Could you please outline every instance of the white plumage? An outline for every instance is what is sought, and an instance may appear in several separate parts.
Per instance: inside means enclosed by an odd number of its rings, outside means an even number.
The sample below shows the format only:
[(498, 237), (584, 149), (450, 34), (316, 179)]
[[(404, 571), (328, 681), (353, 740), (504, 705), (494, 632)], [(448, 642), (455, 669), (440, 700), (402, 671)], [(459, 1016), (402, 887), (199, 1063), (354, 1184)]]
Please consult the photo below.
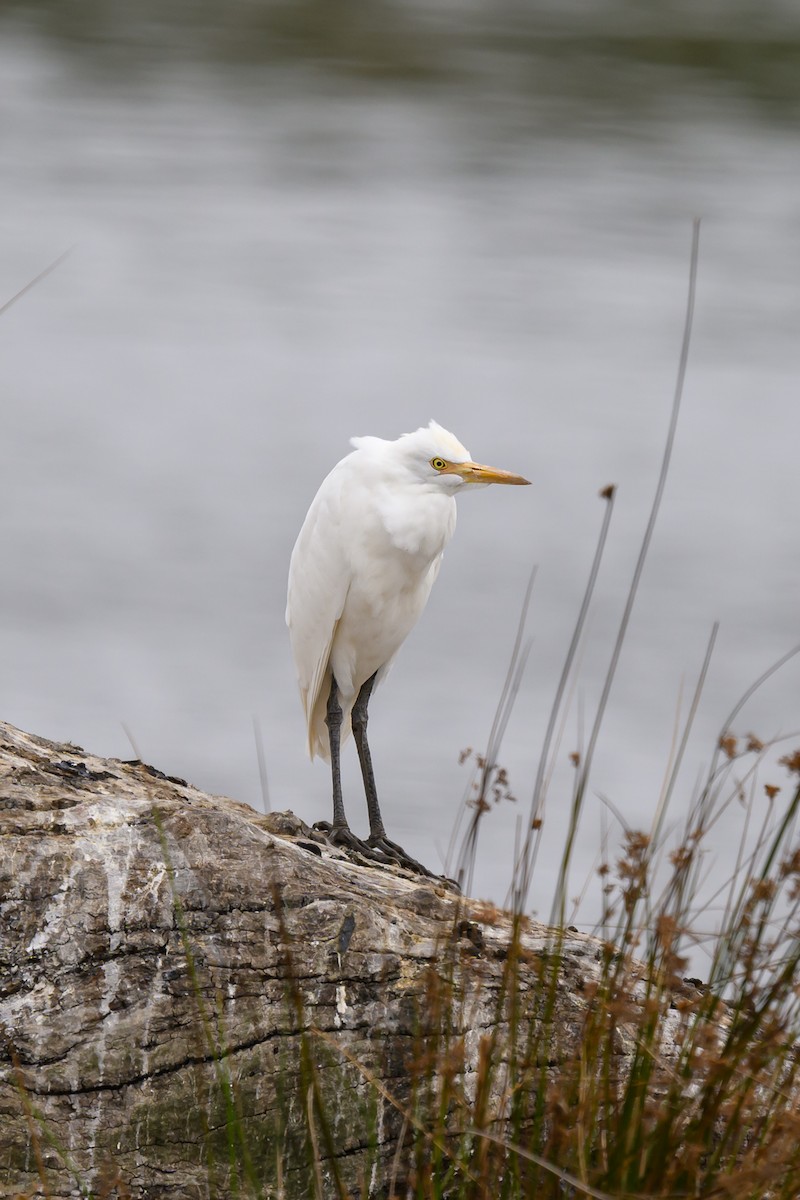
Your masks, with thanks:
[(310, 507), (291, 557), (286, 616), (308, 728), (309, 754), (329, 758), (328, 734), (324, 721), (332, 671), (338, 683), (345, 716), (343, 734), (349, 731), (349, 711), (363, 683), (377, 671), (377, 684), (385, 676), (402, 643), (422, 613), (439, 570), (442, 553), (456, 526), (455, 475), (449, 485), (427, 464), (438, 454), (447, 461), (468, 462), (470, 454), (452, 434), (433, 423), (394, 442), (370, 436), (350, 439), (355, 449), (335, 466), (322, 483)]
[[(321, 485), (309, 509), (291, 556), (286, 617), (308, 729), (309, 754), (330, 758), (330, 729), (325, 727), (329, 703), (340, 704), (342, 741), (350, 730), (351, 710), (363, 686), (375, 676), (364, 698), (364, 741), (366, 733), (366, 706), (371, 688), (385, 676), (401, 645), (423, 611), (440, 566), (442, 553), (457, 524), (455, 494), (464, 487), (493, 482), (526, 484), (523, 478), (471, 462), (467, 449), (450, 433), (434, 422), (392, 442), (371, 436), (350, 439), (355, 449), (333, 468)], [(338, 769), (335, 763), (334, 796)]]

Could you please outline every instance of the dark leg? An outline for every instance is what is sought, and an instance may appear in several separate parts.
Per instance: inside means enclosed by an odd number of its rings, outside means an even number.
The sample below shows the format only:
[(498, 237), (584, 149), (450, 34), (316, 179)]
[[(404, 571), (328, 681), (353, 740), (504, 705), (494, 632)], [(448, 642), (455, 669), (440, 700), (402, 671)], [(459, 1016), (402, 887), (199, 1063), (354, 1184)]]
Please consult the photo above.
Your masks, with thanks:
[[(333, 797), (333, 823), (319, 822), (314, 828), (323, 832), (330, 843), (354, 852), (357, 857), (381, 864), (397, 864), (426, 876), (432, 876), (429, 871), (386, 837), (379, 806), (367, 736), (367, 707), (376, 678), (374, 674), (362, 687), (352, 710), (352, 725), (364, 781), (370, 825), (370, 838), (365, 842), (355, 836), (349, 828), (344, 809), (341, 779), (340, 758), (341, 729), (343, 716), (336, 679), (332, 676), (326, 714), (326, 723), (329, 732)], [(441, 880), (445, 884), (458, 890), (451, 880)]]
[(377, 671), (362, 686), (352, 710), (352, 728), (360, 762), (366, 797), (370, 827), (370, 835), (367, 841), (367, 845), (383, 853), (387, 858), (424, 875), (432, 875), (427, 869), (407, 854), (402, 848), (387, 838), (379, 806), (370, 751), (367, 738), (368, 708), (369, 701), (375, 682)]
[(326, 718), (329, 734), (333, 797), (333, 830), (348, 829), (343, 802), (341, 779), (340, 758), (340, 740), (342, 720), (342, 711), (338, 698), (338, 687), (335, 679), (332, 675), (331, 686), (327, 706)]
[(350, 849), (371, 861), (385, 864), (393, 860), (390, 855), (378, 849), (374, 849), (353, 834), (348, 824), (344, 808), (341, 778), (340, 755), (341, 729), (343, 716), (336, 679), (332, 676), (325, 721), (329, 734), (333, 800), (333, 823), (319, 822), (314, 827), (325, 833), (327, 840), (332, 844)]
[(362, 773), (366, 797), (370, 828), (370, 839), (386, 838), (385, 831), (379, 806), (370, 751), (367, 738), (368, 704), (376, 679), (377, 671), (362, 686), (352, 710), (352, 727)]

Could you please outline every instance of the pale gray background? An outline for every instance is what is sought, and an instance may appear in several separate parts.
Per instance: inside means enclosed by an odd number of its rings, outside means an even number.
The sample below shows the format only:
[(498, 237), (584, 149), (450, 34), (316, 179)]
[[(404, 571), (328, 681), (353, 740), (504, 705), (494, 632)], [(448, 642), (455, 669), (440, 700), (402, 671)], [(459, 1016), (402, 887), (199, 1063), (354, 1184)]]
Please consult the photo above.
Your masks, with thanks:
[[(71, 258), (0, 319), (2, 534), (2, 718), (107, 755), (132, 756), (123, 721), (145, 759), (202, 787), (261, 806), (252, 716), (263, 730), (272, 805), (314, 820), (329, 814), (327, 767), (306, 762), (303, 725), (283, 621), (285, 576), (292, 543), (316, 486), (356, 433), (396, 436), (434, 418), (457, 433), (476, 458), (529, 475), (531, 489), (489, 489), (460, 501), (459, 526), (428, 610), (373, 705), (372, 742), (390, 835), (438, 866), (469, 780), (458, 751), (485, 744), (530, 566), (539, 565), (530, 622), (532, 658), (501, 755), (520, 803), (494, 812), (483, 833), (474, 891), (502, 902), (508, 884), (517, 810), (527, 811), (542, 731), (602, 517), (599, 487), (619, 484), (616, 514), (548, 811), (547, 842), (531, 903), (549, 909), (580, 718), (590, 721), (657, 476), (678, 359), (693, 215), (704, 217), (694, 342), (672, 474), (599, 751), (572, 882), (577, 892), (597, 856), (602, 792), (637, 826), (649, 823), (668, 758), (679, 697), (692, 686), (714, 618), (723, 625), (675, 808), (684, 809), (728, 709), (756, 675), (800, 639), (798, 541), (800, 410), (800, 150), (796, 126), (799, 24), (769, 5), (738, 28), (693, 28), (680, 6), (666, 7), (642, 48), (629, 42), (635, 10), (606, 5), (590, 20), (578, 9), (492, 16), (493, 8), (384, 10), (385, 23), (327, 26), (315, 5), (295, 28), (276, 6), (231, 8), (228, 27), (182, 26), (168, 6), (65, 27), (55, 7), (18, 5), (2, 23), (0, 295), (5, 300), (71, 244)], [(800, 728), (798, 663), (772, 680), (737, 723), (765, 738)], [(738, 809), (717, 831), (709, 875), (722, 880), (738, 835)], [(352, 752), (346, 777), (354, 826), (367, 825)], [(581, 919), (589, 926), (597, 913), (597, 884), (591, 884)], [(689, 37), (686, 62), (668, 35)]]

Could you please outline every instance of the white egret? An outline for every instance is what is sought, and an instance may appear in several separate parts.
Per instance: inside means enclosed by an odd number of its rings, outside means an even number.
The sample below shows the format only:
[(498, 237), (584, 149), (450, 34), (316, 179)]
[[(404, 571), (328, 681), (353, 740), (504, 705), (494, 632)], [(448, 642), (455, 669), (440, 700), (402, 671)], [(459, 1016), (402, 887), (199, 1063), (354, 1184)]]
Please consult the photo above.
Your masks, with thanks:
[[(335, 466), (322, 483), (308, 511), (291, 556), (286, 617), (308, 729), (308, 748), (312, 759), (317, 753), (331, 762), (333, 793), (333, 822), (321, 824), (332, 843), (354, 848), (374, 860), (395, 862), (428, 873), (386, 836), (379, 805), (367, 737), (367, 707), (374, 688), (386, 675), (400, 647), (424, 609), (440, 567), (443, 551), (456, 526), (456, 493), (479, 484), (528, 484), (521, 476), (475, 463), (455, 436), (431, 420), (430, 425), (392, 441), (374, 437), (351, 438), (354, 450)], [(353, 728), (366, 794), (370, 831), (366, 843), (354, 836), (345, 817), (340, 772), (340, 746)]]

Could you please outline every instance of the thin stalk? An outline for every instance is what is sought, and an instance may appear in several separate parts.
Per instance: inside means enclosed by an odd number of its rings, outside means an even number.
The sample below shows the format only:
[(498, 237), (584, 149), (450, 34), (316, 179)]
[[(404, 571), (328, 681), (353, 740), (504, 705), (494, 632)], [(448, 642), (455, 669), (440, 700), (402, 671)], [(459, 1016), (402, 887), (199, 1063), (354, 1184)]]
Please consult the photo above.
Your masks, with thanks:
[(526, 907), (533, 866), (532, 856), (533, 844), (532, 834), (538, 827), (543, 803), (545, 775), (558, 717), (569, 678), (588, 614), (607, 539), (616, 488), (610, 485), (600, 493), (606, 504), (602, 525), (582, 602), (562, 669), (550, 713), (537, 769), (531, 804), (529, 825), (522, 852), (514, 873), (515, 881), (513, 906), (515, 911), (521, 912)]
[(700, 221), (695, 219), (693, 228), (686, 313), (678, 371), (668, 431), (654, 498), (633, 575), (586, 751), (586, 756), (582, 763), (553, 906), (553, 919), (563, 920), (567, 877), (579, 821), (599, 734), (607, 706), (658, 515), (669, 470), (680, 411), (691, 338), (695, 300), (699, 244)]
[(655, 815), (650, 834), (651, 841), (654, 845), (658, 842), (664, 819), (675, 785), (678, 773), (682, 764), (707, 677), (711, 659), (719, 629), (719, 622), (715, 621), (712, 628), (701, 669), (674, 762)]
[(263, 807), (265, 814), (271, 811), (270, 799), (262, 730), (257, 717), (254, 713), (252, 720), (258, 767)]
[[(159, 839), (172, 898), (176, 924), (179, 932), (189, 980), (207, 1052), (207, 1058), (212, 1064), (225, 1107), (225, 1121), (231, 1189), (234, 1196), (239, 1194), (239, 1167), (241, 1166), (246, 1182), (254, 1187), (257, 1181), (235, 1094), (232, 1075), (227, 1061), (230, 1051), (220, 1036), (216, 1034), (203, 995), (203, 990), (190, 938), (189, 927), (182, 901), (179, 894), (165, 829), (159, 810), (154, 802), (152, 813)], [(209, 1141), (207, 1148), (209, 1155), (213, 1152)]]
[(728, 715), (720, 730), (708, 774), (706, 790), (710, 788), (719, 768), (718, 764), (724, 738), (731, 728), (734, 721), (749, 700), (763, 685), (774, 674), (800, 652), (800, 644), (797, 644), (772, 664), (747, 688)]
[(527, 1148), (481, 1129), (472, 1128), (465, 1131), (474, 1136), (492, 1142), (512, 1154), (535, 1164), (557, 1180), (560, 1192), (570, 1190), (578, 1195), (589, 1197), (593, 1200), (621, 1200), (618, 1193), (612, 1197), (607, 1192), (601, 1191), (580, 1180), (575, 1176)]
[(510, 716), (518, 694), (530, 649), (530, 643), (522, 644), (536, 573), (535, 566), (529, 578), (523, 600), (508, 669), (494, 716), (483, 761), (477, 795), (471, 801), (473, 812), (458, 858), (456, 873), (457, 880), (462, 890), (467, 893), (471, 890), (480, 824), (488, 805), (486, 797)]
[(71, 246), (40, 272), (8, 300), (3, 303), (0, 307), (0, 316), (4, 313), (14, 304), (64, 262), (72, 252), (75, 246)]

